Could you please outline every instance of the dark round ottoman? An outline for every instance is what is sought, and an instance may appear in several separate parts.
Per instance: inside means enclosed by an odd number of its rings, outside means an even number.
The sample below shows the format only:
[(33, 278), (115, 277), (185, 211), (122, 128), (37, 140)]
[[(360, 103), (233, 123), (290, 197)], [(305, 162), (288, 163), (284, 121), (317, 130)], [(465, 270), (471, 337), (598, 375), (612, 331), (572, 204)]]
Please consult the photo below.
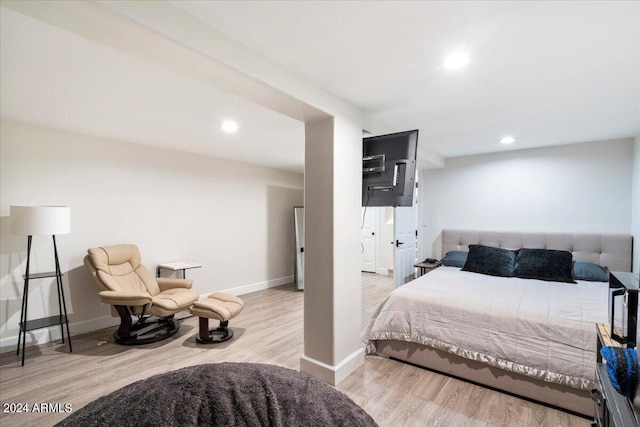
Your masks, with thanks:
[(274, 426), (376, 426), (374, 420), (347, 396), (327, 384), (308, 375), (289, 369), (273, 365), (242, 363), (220, 363), (193, 366), (158, 375), (133, 383), (90, 403), (60, 422), (57, 426)]

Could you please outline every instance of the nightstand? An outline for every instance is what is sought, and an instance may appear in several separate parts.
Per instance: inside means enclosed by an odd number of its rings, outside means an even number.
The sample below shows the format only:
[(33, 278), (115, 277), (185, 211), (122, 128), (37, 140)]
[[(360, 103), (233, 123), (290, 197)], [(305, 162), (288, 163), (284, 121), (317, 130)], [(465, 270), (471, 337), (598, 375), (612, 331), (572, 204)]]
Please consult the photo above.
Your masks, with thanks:
[(419, 269), (419, 272), (418, 277), (419, 277), (437, 268), (441, 265), (440, 262), (432, 263), (419, 262), (419, 263), (414, 264), (414, 267)]
[(621, 343), (611, 339), (609, 325), (605, 323), (596, 323), (597, 339), (596, 389), (591, 390), (592, 397), (596, 406), (596, 413), (593, 425), (607, 427), (612, 426), (617, 427), (636, 426), (640, 425), (640, 419), (630, 400), (616, 391), (611, 384), (605, 365), (602, 360), (600, 349), (604, 346), (624, 347)]

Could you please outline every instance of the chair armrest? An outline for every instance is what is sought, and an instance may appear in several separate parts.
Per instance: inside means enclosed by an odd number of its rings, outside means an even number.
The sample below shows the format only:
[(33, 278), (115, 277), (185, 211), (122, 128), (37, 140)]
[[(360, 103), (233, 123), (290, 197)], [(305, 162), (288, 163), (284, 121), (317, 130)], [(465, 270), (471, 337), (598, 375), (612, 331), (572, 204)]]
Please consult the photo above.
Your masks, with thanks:
[(191, 279), (169, 278), (156, 278), (157, 282), (161, 291), (164, 291), (169, 289), (180, 288), (191, 289), (193, 281)]
[(128, 306), (143, 306), (152, 302), (152, 298), (149, 294), (138, 292), (110, 291), (100, 291), (99, 295), (102, 301), (106, 304)]

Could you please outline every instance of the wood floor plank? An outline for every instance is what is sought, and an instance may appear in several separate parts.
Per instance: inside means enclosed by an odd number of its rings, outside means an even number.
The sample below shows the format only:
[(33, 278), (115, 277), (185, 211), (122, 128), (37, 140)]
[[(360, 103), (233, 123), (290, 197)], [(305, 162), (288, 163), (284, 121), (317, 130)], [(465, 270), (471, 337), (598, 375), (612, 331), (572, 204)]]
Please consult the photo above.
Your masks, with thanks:
[[(224, 362), (245, 362), (273, 364), (299, 370), (299, 361), (303, 348), (303, 294), (292, 284), (243, 295), (245, 310), (229, 324), (236, 334), (231, 341), (211, 346), (197, 345), (194, 340), (198, 325), (195, 317), (184, 320), (180, 332), (169, 340), (144, 346), (130, 347), (115, 344), (112, 335), (115, 327), (73, 337), (74, 352), (69, 355), (67, 346), (57, 343), (27, 348), (25, 368), (20, 366), (20, 359), (12, 352), (0, 355), (0, 399), (2, 403), (71, 403), (74, 411), (94, 400), (127, 385), (150, 376), (193, 365)], [(589, 426), (589, 421), (569, 414), (407, 364), (377, 356), (366, 356), (365, 364), (336, 387), (361, 406), (382, 426), (488, 426)], [(375, 309), (393, 289), (392, 280), (386, 276), (362, 273), (362, 326), (366, 325)], [(63, 419), (67, 413), (38, 413), (18, 414), (0, 413), (0, 426), (50, 426)], [(186, 311), (176, 317), (188, 316)]]

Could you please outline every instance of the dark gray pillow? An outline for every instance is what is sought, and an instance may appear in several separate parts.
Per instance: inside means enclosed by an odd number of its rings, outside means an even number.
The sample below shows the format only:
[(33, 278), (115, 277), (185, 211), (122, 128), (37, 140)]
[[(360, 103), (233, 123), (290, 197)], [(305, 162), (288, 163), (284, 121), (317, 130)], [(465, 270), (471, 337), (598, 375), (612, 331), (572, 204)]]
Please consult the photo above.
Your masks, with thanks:
[(607, 269), (599, 265), (593, 263), (576, 261), (573, 264), (573, 268), (572, 275), (575, 280), (596, 281), (604, 282), (608, 282), (609, 280)]
[(469, 251), (466, 262), (461, 270), (496, 276), (507, 277), (512, 277), (516, 258), (517, 251), (480, 245), (469, 245)]
[(518, 251), (516, 260), (516, 264), (513, 275), (520, 278), (536, 279), (540, 280), (573, 283), (577, 283), (573, 280), (572, 273), (572, 254), (567, 251), (539, 249), (531, 249), (523, 248)]
[(449, 251), (441, 261), (441, 264), (445, 266), (449, 266), (462, 268), (465, 264), (468, 256), (468, 252), (458, 251)]

